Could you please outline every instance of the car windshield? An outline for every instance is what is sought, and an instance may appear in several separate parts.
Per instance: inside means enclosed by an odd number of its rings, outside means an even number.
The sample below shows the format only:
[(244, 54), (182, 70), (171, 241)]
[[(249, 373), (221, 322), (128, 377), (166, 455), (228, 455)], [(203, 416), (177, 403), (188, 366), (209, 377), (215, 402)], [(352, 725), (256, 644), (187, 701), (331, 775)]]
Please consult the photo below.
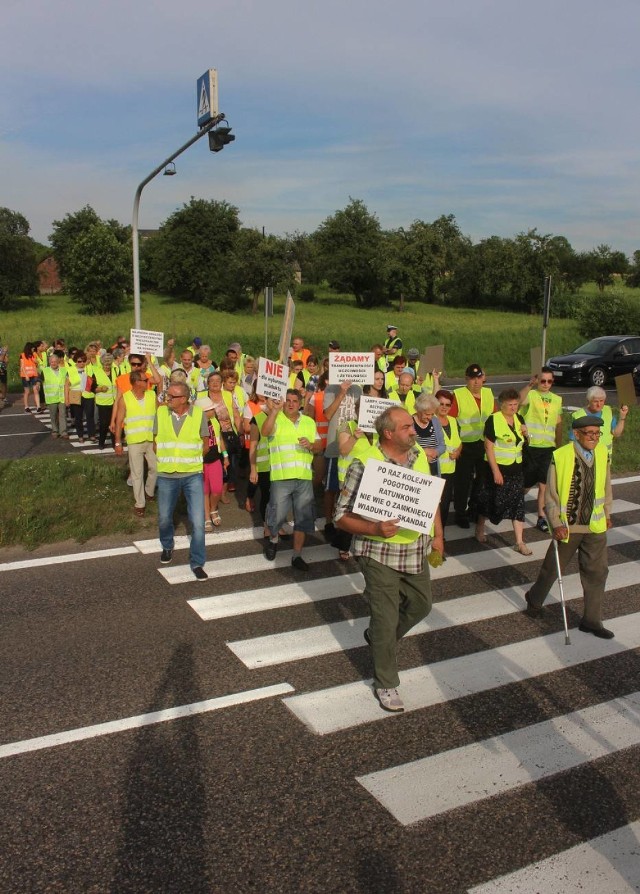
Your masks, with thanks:
[(582, 353), (600, 356), (608, 353), (612, 346), (612, 341), (608, 339), (596, 338), (575, 349), (573, 353)]

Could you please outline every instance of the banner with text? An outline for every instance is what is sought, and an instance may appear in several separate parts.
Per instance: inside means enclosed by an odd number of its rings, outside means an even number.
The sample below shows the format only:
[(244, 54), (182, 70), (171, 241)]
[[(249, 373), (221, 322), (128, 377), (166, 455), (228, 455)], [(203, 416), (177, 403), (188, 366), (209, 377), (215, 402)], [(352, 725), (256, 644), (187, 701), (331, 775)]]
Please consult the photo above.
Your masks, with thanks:
[(144, 355), (148, 353), (158, 358), (162, 359), (164, 350), (164, 333), (161, 332), (137, 329), (130, 329), (130, 353)]
[(444, 486), (444, 479), (435, 477), (391, 463), (387, 463), (373, 459), (368, 459), (359, 488), (353, 512), (369, 519), (380, 520), (396, 519), (401, 528), (428, 534), (431, 530)]
[(289, 367), (276, 361), (270, 360), (266, 358), (260, 357), (258, 363), (258, 371), (256, 385), (256, 393), (269, 399), (280, 400), (285, 400), (289, 376)]
[(358, 428), (364, 432), (375, 432), (375, 421), (380, 414), (390, 407), (398, 406), (397, 403), (391, 400), (363, 395), (360, 399), (358, 422)]
[(375, 356), (373, 352), (340, 352), (330, 351), (329, 356), (329, 375), (328, 384), (333, 385), (339, 384), (344, 381), (349, 381), (353, 384), (374, 384)]

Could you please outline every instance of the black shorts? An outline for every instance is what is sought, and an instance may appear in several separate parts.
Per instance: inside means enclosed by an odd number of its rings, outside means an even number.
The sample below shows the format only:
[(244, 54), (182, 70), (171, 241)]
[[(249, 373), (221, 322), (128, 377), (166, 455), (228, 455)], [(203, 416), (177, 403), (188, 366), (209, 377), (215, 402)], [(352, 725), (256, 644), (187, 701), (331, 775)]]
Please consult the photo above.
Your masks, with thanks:
[(525, 452), (524, 465), (524, 485), (527, 489), (536, 484), (545, 484), (547, 479), (547, 475), (555, 447), (528, 447)]

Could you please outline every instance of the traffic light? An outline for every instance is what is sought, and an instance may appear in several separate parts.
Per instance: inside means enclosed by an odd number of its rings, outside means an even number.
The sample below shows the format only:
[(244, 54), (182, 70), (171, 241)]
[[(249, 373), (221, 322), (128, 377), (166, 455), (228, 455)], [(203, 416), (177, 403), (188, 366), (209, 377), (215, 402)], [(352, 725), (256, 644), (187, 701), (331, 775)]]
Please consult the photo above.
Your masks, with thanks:
[(208, 135), (210, 151), (217, 152), (222, 150), (224, 146), (234, 141), (236, 136), (231, 133), (231, 127), (219, 127), (210, 131)]

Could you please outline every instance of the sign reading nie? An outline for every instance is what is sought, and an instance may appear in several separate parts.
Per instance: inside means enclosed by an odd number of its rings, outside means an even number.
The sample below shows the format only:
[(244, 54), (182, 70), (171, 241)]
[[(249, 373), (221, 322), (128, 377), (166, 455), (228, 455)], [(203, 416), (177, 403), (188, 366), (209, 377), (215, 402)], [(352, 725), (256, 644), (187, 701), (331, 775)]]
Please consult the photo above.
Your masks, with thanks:
[(266, 398), (276, 400), (285, 400), (289, 376), (289, 367), (279, 362), (260, 357), (258, 363), (258, 370), (256, 386), (256, 392)]
[(344, 381), (349, 381), (354, 384), (374, 384), (375, 356), (373, 352), (342, 352), (330, 351), (329, 356), (329, 373), (328, 384), (333, 385), (339, 384)]
[(394, 464), (372, 459), (367, 460), (354, 506), (353, 512), (366, 518), (377, 520), (397, 520), (401, 528), (427, 534), (430, 533), (445, 483), (444, 479), (432, 476)]

